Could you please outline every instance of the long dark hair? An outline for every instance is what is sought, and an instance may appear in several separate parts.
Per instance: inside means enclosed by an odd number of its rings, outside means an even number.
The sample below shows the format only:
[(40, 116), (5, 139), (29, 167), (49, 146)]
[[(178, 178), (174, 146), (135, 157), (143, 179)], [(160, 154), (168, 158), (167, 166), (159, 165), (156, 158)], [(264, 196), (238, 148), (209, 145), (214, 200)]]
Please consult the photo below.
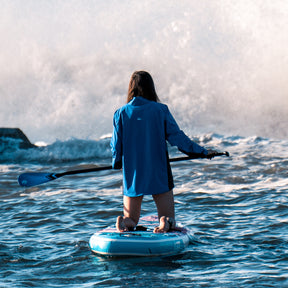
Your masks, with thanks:
[(152, 101), (159, 102), (159, 99), (156, 92), (153, 79), (149, 73), (145, 71), (137, 71), (132, 74), (129, 84), (127, 100), (127, 103), (131, 101), (134, 97), (141, 96), (146, 99)]

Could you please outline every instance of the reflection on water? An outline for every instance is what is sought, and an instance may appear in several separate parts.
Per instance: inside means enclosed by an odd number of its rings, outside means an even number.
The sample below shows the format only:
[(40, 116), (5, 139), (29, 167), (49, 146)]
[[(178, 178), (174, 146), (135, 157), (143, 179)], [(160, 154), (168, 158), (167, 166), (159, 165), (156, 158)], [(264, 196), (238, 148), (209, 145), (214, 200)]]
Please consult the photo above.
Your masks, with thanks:
[[(231, 154), (231, 158), (222, 157), (211, 160), (196, 160), (173, 163), (172, 168), (175, 180), (175, 196), (177, 220), (193, 231), (190, 246), (181, 255), (164, 258), (120, 258), (116, 259), (100, 257), (91, 253), (88, 246), (89, 237), (97, 230), (113, 224), (122, 209), (121, 180), (121, 173), (113, 170), (83, 175), (68, 176), (36, 187), (26, 189), (19, 187), (16, 181), (18, 175), (24, 171), (61, 171), (78, 167), (88, 163), (74, 161), (64, 164), (58, 162), (44, 165), (39, 165), (27, 162), (22, 165), (6, 163), (0, 166), (2, 175), (0, 181), (2, 203), (0, 207), (1, 218), (0, 227), (2, 235), (0, 241), (1, 287), (45, 287), (75, 287), (122, 287), (127, 285), (145, 287), (210, 287), (287, 287), (287, 247), (288, 242), (286, 228), (288, 219), (287, 208), (287, 142), (254, 138), (227, 138), (223, 136), (212, 136), (205, 146), (214, 147), (216, 142), (219, 150), (228, 150)], [(155, 214), (156, 208), (151, 198), (146, 196), (143, 203), (142, 215)], [(100, 159), (99, 165), (109, 164), (110, 158)], [(272, 146), (277, 147), (277, 154), (273, 150)]]

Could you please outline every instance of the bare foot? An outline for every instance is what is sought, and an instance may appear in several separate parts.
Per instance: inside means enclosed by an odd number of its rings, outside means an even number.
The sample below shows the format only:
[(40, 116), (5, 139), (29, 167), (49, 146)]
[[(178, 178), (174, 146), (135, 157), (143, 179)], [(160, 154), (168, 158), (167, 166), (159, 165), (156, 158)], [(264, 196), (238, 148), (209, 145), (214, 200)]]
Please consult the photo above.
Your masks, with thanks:
[(116, 228), (118, 232), (122, 232), (133, 231), (136, 225), (134, 221), (128, 217), (118, 216), (116, 222)]
[(124, 223), (124, 220), (122, 216), (118, 216), (116, 222), (116, 228), (118, 232), (122, 232), (126, 231), (126, 227)]
[(161, 216), (159, 223), (160, 221), (159, 227), (156, 227), (153, 232), (156, 233), (165, 233), (169, 231), (170, 230), (175, 228), (175, 220), (172, 218), (167, 217), (165, 216)]

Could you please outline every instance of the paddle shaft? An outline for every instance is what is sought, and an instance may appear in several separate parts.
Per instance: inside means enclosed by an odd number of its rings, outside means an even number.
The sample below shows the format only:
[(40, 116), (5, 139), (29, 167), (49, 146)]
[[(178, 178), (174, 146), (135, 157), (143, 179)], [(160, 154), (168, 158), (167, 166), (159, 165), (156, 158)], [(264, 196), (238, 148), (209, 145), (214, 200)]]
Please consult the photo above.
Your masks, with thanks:
[[(94, 172), (99, 171), (108, 170), (112, 169), (112, 166), (103, 166), (105, 167), (90, 168), (86, 169), (78, 170), (67, 171), (62, 173), (41, 173), (43, 172), (35, 173), (25, 173), (21, 174), (18, 178), (18, 181), (21, 186), (30, 187), (45, 183), (59, 178), (64, 176), (71, 175), (86, 173)], [(225, 152), (217, 153), (216, 152), (211, 155), (207, 156), (208, 155), (198, 154), (192, 154), (188, 156), (169, 159), (169, 162), (174, 162), (195, 159), (202, 158), (206, 158), (210, 159), (216, 156), (220, 156), (224, 155), (229, 156), (229, 152)]]
[[(74, 170), (61, 173), (53, 174), (58, 178), (63, 176), (72, 175), (86, 173), (94, 172), (99, 171), (108, 170), (112, 169), (112, 166), (106, 166), (102, 167), (92, 168), (78, 170)], [(200, 154), (194, 154), (190, 156), (178, 157), (169, 159), (169, 162), (175, 162), (188, 160), (202, 158), (210, 158), (206, 156), (208, 155)], [(227, 152), (220, 152), (218, 153), (214, 153), (216, 154), (212, 157), (218, 156), (222, 156), (224, 155), (228, 157), (229, 157), (229, 153)]]

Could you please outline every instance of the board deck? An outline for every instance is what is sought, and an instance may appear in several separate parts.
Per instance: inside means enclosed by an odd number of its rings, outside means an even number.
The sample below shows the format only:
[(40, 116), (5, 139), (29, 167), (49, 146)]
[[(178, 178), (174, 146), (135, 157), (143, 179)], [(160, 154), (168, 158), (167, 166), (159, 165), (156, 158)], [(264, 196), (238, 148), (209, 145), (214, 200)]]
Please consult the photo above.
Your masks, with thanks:
[(93, 234), (90, 239), (89, 244), (91, 251), (97, 254), (109, 256), (164, 256), (176, 255), (183, 251), (189, 245), (189, 231), (183, 227), (177, 227), (176, 230), (170, 231), (166, 233), (153, 233), (154, 228), (159, 224), (157, 216), (147, 216), (140, 219), (139, 225), (148, 229), (145, 231), (139, 231), (139, 230), (128, 232), (118, 232), (114, 226), (109, 227)]

